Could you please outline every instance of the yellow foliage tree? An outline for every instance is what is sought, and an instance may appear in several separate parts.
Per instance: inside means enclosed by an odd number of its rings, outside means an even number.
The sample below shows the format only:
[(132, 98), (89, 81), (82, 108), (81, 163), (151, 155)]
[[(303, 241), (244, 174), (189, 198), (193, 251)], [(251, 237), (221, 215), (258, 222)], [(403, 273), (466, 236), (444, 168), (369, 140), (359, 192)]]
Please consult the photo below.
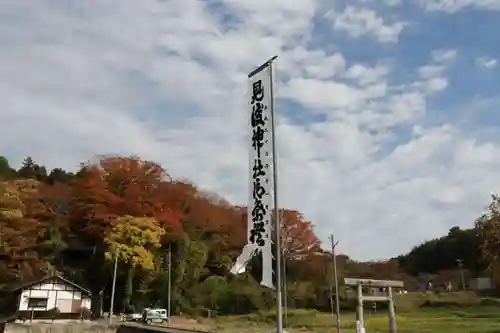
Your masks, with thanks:
[(0, 182), (0, 217), (8, 220), (23, 218), (26, 211), (26, 207), (22, 199), (37, 191), (39, 183), (34, 180), (29, 179), (27, 180), (21, 180), (9, 182)]
[(37, 245), (40, 237), (44, 231), (43, 226), (32, 216), (35, 206), (30, 203), (30, 196), (36, 194), (36, 185), (31, 180), (27, 181), (22, 181), (0, 182), (0, 270), (2, 274), (0, 281), (19, 280), (24, 277), (28, 278), (39, 273), (45, 269), (46, 265), (39, 257), (37, 252)]
[(7, 183), (0, 183), (0, 218), (11, 220), (11, 219), (22, 218), (24, 215), (24, 205), (22, 201), (21, 196), (19, 189), (12, 185)]
[(125, 308), (131, 308), (133, 288), (133, 282), (136, 268), (141, 268), (145, 270), (152, 270), (155, 268), (154, 261), (154, 255), (151, 250), (161, 247), (161, 237), (165, 234), (165, 230), (160, 226), (160, 222), (153, 218), (149, 217), (137, 217), (126, 215), (116, 219), (114, 224), (111, 230), (105, 239), (105, 242), (108, 246), (109, 250), (105, 254), (106, 260), (113, 261), (117, 255), (118, 260), (128, 265), (127, 280), (123, 302)]
[(108, 245), (109, 251), (105, 254), (107, 259), (111, 261), (118, 255), (119, 260), (130, 265), (132, 267), (140, 267), (147, 270), (154, 269), (154, 257), (152, 250), (161, 246), (161, 239), (165, 232), (156, 219), (148, 217), (135, 217), (127, 215), (122, 217), (117, 218), (111, 231), (105, 239), (106, 244)]

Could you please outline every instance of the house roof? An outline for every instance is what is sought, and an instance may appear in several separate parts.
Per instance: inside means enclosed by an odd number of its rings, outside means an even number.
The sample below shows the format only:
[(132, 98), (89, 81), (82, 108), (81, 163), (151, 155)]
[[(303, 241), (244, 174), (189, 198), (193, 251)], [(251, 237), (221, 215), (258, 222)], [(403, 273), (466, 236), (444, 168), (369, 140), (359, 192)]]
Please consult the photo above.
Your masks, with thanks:
[(54, 275), (49, 275), (39, 279), (16, 286), (10, 290), (12, 291), (16, 291), (29, 288), (37, 284), (39, 284), (47, 281), (53, 279), (57, 279), (64, 283), (73, 287), (90, 296), (91, 292), (90, 291), (58, 274), (52, 274)]

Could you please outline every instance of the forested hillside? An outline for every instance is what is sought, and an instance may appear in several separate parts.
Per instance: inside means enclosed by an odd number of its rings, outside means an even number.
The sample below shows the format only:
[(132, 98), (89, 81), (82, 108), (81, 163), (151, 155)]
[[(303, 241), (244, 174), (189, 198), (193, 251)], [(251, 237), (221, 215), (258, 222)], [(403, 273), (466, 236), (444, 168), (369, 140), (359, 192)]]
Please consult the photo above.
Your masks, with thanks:
[(406, 255), (398, 257), (401, 267), (406, 271), (414, 275), (420, 273), (437, 273), (442, 270), (451, 270), (457, 267), (461, 260), (464, 268), (477, 274), (481, 273), (485, 268), (480, 259), (480, 240), (475, 229), (460, 230), (457, 226), (449, 230), (448, 235), (432, 240), (426, 242), (416, 247)]
[[(195, 185), (172, 179), (159, 164), (130, 157), (102, 157), (83, 164), (76, 173), (56, 169), (49, 171), (28, 157), (18, 170), (11, 168), (5, 158), (0, 157), (0, 271), (0, 283), (4, 289), (56, 272), (91, 290), (94, 295), (102, 295), (106, 305), (110, 298), (113, 262), (116, 252), (119, 258), (116, 311), (153, 305), (165, 307), (167, 288), (167, 250), (172, 249), (173, 308), (185, 312), (203, 312), (209, 309), (221, 313), (242, 313), (271, 307), (274, 303), (273, 293), (259, 286), (259, 260), (252, 262), (249, 275), (232, 276), (227, 272), (246, 241), (246, 208), (232, 205), (217, 195), (199, 190)], [(311, 223), (298, 211), (282, 210), (282, 231), (287, 273), (287, 298), (289, 307), (304, 307), (328, 310), (330, 306), (329, 291), (331, 287), (331, 254), (322, 250)], [(422, 244), (407, 255), (384, 262), (359, 263), (351, 260), (345, 255), (338, 255), (339, 276), (402, 279), (410, 283), (418, 273), (436, 273), (443, 270), (456, 270), (456, 258), (463, 259), (465, 267), (476, 275), (481, 274), (484, 268), (480, 261), (479, 242), (475, 230), (460, 230), (454, 227), (448, 236)]]

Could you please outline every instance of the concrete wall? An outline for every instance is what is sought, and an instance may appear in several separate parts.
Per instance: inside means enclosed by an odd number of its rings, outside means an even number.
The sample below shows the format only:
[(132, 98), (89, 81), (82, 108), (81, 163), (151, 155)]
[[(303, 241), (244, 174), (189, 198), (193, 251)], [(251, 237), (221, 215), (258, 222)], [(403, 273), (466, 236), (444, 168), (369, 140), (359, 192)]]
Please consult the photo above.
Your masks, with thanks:
[(189, 333), (208, 333), (204, 332), (192, 330), (179, 329), (171, 327), (156, 326), (137, 323), (124, 323), (118, 327), (116, 333)]
[(199, 333), (207, 333), (204, 332), (185, 330), (180, 329), (134, 323), (127, 323), (119, 325), (109, 325), (103, 321), (78, 322), (76, 321), (63, 323), (57, 322), (52, 324), (48, 323), (17, 324), (11, 323), (7, 324), (5, 328), (5, 333), (184, 333), (188, 332)]
[(28, 324), (18, 324), (10, 323), (6, 325), (5, 332), (8, 333), (115, 333), (117, 330), (117, 326), (110, 326), (105, 324), (92, 322), (86, 323), (80, 323), (76, 322), (74, 323), (60, 323), (50, 324), (34, 323), (30, 325)]

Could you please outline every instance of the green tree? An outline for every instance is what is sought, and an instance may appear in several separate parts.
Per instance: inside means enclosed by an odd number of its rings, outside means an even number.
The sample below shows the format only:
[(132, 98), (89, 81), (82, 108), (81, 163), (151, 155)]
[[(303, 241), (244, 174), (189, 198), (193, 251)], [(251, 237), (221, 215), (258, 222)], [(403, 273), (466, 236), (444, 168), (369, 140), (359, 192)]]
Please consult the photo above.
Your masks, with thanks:
[(66, 171), (60, 168), (54, 168), (50, 173), (47, 178), (47, 182), (50, 184), (63, 183), (67, 184), (76, 177), (75, 176), (74, 174), (70, 172), (66, 172)]
[(36, 164), (31, 157), (27, 157), (23, 162), (21, 168), (17, 171), (18, 175), (22, 178), (31, 179), (33, 179), (44, 182), (47, 180), (47, 171), (45, 167), (40, 165)]
[(207, 309), (216, 313), (223, 311), (225, 306), (226, 306), (230, 300), (230, 293), (229, 284), (225, 277), (217, 276), (210, 276), (198, 285), (196, 292), (200, 295), (200, 301), (203, 306)]
[(481, 251), (482, 257), (490, 270), (492, 272), (497, 285), (500, 285), (500, 274), (498, 273), (500, 266), (500, 195), (492, 195), (492, 199), (485, 214), (481, 215), (475, 222), (475, 228), (481, 240)]
[(482, 261), (480, 252), (481, 240), (478, 236), (476, 229), (467, 229), (463, 230), (458, 227), (454, 227), (449, 230), (448, 234), (442, 237), (427, 241), (415, 247), (407, 254), (398, 257), (397, 260), (401, 268), (407, 272), (413, 275), (420, 273), (427, 273), (434, 274), (442, 270), (457, 269), (457, 259), (463, 260), (464, 268), (469, 270), (475, 274), (480, 274), (485, 268)]
[(16, 170), (12, 168), (9, 164), (9, 162), (6, 157), (2, 156), (0, 156), (0, 179), (2, 178), (5, 180), (11, 179), (15, 178), (16, 174)]
[(202, 302), (194, 287), (199, 284), (208, 272), (206, 265), (208, 257), (208, 247), (204, 242), (190, 239), (192, 238), (186, 233), (178, 240), (176, 253), (175, 268), (173, 276), (173, 293), (172, 293), (174, 304), (190, 312), (195, 312)]

